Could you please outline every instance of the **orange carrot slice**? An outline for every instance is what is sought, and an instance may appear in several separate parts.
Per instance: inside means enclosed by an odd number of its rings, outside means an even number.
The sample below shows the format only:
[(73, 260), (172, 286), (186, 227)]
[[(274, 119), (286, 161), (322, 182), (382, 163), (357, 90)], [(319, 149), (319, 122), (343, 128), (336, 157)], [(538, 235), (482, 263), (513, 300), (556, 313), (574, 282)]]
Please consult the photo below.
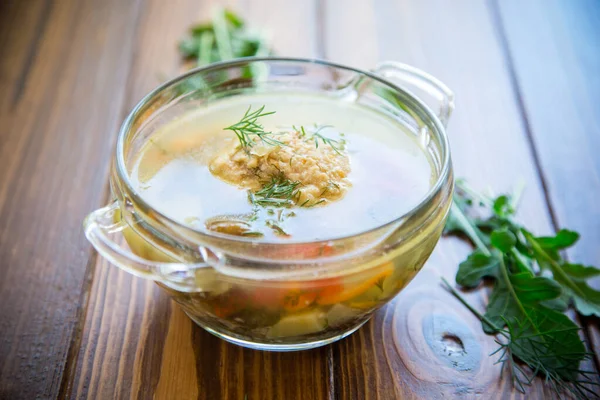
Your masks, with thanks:
[(322, 290), (321, 290), (316, 302), (321, 305), (330, 305), (347, 301), (363, 293), (393, 273), (393, 263), (388, 263), (381, 267), (381, 271), (377, 273), (362, 279), (362, 280), (357, 276), (352, 278), (352, 283), (346, 283), (340, 289), (340, 285), (334, 285), (326, 287)]

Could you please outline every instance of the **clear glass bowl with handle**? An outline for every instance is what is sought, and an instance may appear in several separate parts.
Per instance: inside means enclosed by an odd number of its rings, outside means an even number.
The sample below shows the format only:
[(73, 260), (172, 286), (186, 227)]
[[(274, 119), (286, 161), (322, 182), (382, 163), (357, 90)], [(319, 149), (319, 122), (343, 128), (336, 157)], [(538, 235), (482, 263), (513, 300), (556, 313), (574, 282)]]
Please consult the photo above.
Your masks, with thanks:
[[(452, 199), (453, 177), (445, 126), (453, 109), (453, 95), (443, 83), (423, 72), (403, 64), (386, 62), (369, 72), (318, 60), (279, 58), (251, 58), (224, 62), (193, 70), (162, 85), (143, 98), (126, 119), (119, 132), (110, 181), (114, 202), (91, 213), (84, 221), (85, 235), (101, 255), (120, 268), (139, 277), (153, 280), (170, 294), (192, 320), (208, 331), (228, 341), (255, 349), (285, 351), (307, 349), (327, 344), (351, 334), (367, 321), (373, 312), (387, 303), (408, 284), (423, 266), (440, 237)], [(156, 130), (172, 119), (192, 109), (225, 97), (247, 95), (253, 93), (277, 93), (284, 90), (345, 99), (350, 96), (356, 104), (396, 120), (414, 137), (431, 159), (435, 177), (433, 185), (417, 206), (397, 219), (360, 234), (313, 242), (262, 242), (254, 238), (233, 236), (192, 228), (152, 208), (134, 188), (130, 176), (132, 165), (144, 145)]]

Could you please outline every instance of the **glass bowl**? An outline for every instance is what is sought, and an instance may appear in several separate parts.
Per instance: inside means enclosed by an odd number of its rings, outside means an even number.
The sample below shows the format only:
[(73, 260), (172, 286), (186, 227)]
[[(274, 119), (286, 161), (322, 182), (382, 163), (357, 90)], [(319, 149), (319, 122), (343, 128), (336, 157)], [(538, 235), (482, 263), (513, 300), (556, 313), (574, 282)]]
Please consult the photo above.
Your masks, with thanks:
[[(193, 70), (162, 85), (143, 98), (126, 119), (119, 132), (110, 181), (114, 199), (112, 203), (91, 213), (84, 221), (85, 235), (101, 255), (120, 268), (139, 277), (153, 280), (168, 292), (193, 321), (208, 331), (230, 342), (255, 349), (285, 351), (313, 348), (338, 340), (354, 332), (410, 282), (423, 266), (440, 237), (452, 199), (453, 179), (445, 126), (453, 108), (453, 95), (445, 85), (422, 71), (399, 63), (386, 62), (369, 72), (323, 61), (285, 58), (250, 58), (224, 62)], [(311, 242), (266, 242), (250, 238), (226, 235), (187, 226), (152, 208), (134, 189), (129, 174), (140, 151), (156, 129), (190, 110), (210, 104), (224, 97), (283, 92), (316, 95), (353, 102), (389, 118), (393, 118), (412, 134), (430, 158), (434, 170), (435, 182), (417, 206), (397, 219), (361, 234)]]

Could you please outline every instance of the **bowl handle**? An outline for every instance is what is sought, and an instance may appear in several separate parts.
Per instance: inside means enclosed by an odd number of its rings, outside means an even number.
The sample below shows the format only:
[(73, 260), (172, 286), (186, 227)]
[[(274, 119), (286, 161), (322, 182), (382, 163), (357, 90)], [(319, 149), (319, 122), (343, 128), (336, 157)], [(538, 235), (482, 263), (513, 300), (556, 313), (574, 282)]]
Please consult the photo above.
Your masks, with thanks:
[(388, 61), (378, 64), (374, 71), (378, 75), (400, 86), (409, 90), (416, 88), (426, 95), (429, 99), (424, 99), (429, 106), (434, 106), (433, 109), (438, 111), (436, 113), (441, 123), (446, 127), (454, 107), (454, 94), (445, 84), (436, 78), (421, 70), (402, 63)]
[(175, 289), (188, 292), (193, 290), (197, 287), (195, 277), (195, 269), (204, 268), (210, 267), (205, 263), (192, 264), (161, 262), (153, 261), (138, 256), (111, 239), (108, 235), (120, 232), (129, 226), (125, 220), (120, 218), (115, 222), (115, 216), (120, 207), (118, 201), (114, 202), (89, 214), (84, 221), (84, 231), (88, 240), (98, 252), (111, 263), (125, 271), (139, 277), (158, 281)]

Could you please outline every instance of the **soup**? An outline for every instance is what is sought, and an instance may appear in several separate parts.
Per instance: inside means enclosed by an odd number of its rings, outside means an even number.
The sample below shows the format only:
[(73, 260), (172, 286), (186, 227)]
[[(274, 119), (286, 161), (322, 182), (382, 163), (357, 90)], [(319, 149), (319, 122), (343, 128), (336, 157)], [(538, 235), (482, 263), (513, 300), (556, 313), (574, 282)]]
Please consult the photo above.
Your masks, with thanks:
[[(422, 201), (436, 178), (436, 172), (426, 152), (401, 123), (353, 102), (294, 93), (283, 95), (247, 95), (224, 99), (185, 113), (156, 130), (141, 149), (129, 173), (136, 189), (152, 207), (179, 222), (200, 231), (221, 236), (242, 237), (255, 243), (296, 243), (294, 258), (319, 263), (322, 257), (333, 257), (351, 248), (354, 242), (332, 246), (327, 241), (368, 231), (399, 218)], [(165, 285), (192, 319), (211, 332), (240, 344), (275, 349), (301, 348), (332, 341), (350, 333), (367, 320), (372, 312), (399, 292), (419, 270), (437, 242), (449, 204), (449, 198), (445, 198), (416, 234), (410, 234), (410, 240), (396, 239), (375, 255), (346, 262), (332, 272), (299, 279), (249, 279), (231, 276), (212, 268), (201, 268), (195, 272), (195, 289), (182, 291)], [(124, 234), (133, 251), (145, 259), (171, 260), (128, 228)]]

